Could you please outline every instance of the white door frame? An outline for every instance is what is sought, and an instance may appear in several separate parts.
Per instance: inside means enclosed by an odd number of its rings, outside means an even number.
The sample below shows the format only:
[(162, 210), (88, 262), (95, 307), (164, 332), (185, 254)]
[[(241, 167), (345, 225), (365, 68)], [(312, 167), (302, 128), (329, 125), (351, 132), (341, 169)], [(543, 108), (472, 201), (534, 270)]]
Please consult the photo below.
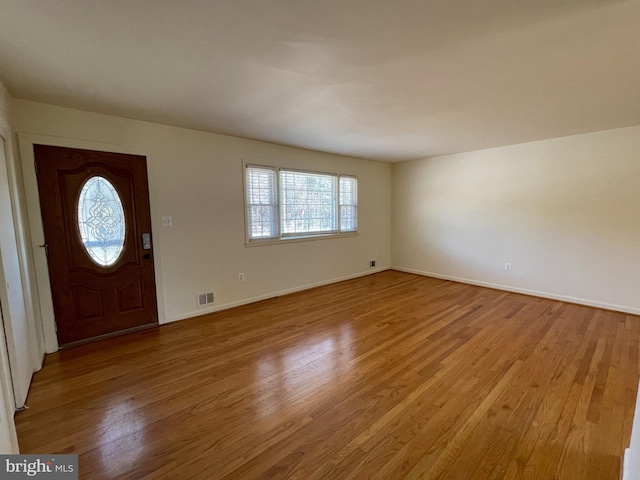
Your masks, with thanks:
[[(27, 209), (29, 220), (29, 227), (31, 234), (31, 247), (34, 259), (36, 279), (46, 353), (51, 353), (57, 351), (59, 347), (56, 332), (55, 320), (47, 260), (44, 249), (39, 246), (45, 244), (35, 165), (34, 145), (36, 144), (137, 155), (148, 156), (143, 147), (131, 146), (125, 146), (107, 143), (27, 133), (18, 133), (18, 139)], [(159, 324), (165, 316), (160, 258), (159, 254), (154, 256), (155, 277), (158, 308)], [(154, 220), (154, 197), (153, 193), (152, 169), (148, 168), (150, 199), (153, 230), (157, 231), (158, 226)], [(156, 245), (156, 252), (160, 250), (159, 239), (157, 235), (153, 237)]]
[(19, 450), (14, 418), (15, 408), (15, 403), (8, 357), (8, 352), (6, 346), (6, 339), (4, 327), (4, 320), (0, 306), (0, 407), (0, 453), (17, 454)]
[[(14, 454), (19, 453), (19, 449), (15, 427), (14, 416), (16, 407), (12, 373), (10, 369), (8, 346), (4, 322), (9, 320), (3, 313), (3, 309), (0, 313), (0, 452), (5, 453)], [(10, 134), (8, 129), (0, 117), (0, 148), (4, 148), (1, 154), (4, 161), (0, 162), (0, 167), (6, 171), (2, 174), (8, 175), (5, 162), (8, 162), (10, 145)], [(2, 253), (0, 250), (0, 297), (7, 299), (9, 294), (5, 282), (2, 264)]]

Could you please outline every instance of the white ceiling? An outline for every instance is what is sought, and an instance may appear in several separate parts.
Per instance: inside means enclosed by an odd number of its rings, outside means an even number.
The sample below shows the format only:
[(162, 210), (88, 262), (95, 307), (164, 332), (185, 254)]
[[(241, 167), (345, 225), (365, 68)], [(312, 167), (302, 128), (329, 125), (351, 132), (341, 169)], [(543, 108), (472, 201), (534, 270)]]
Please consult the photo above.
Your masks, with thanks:
[(337, 0), (0, 0), (0, 78), (14, 97), (196, 129), (372, 159), (397, 161), (640, 124), (640, 0)]

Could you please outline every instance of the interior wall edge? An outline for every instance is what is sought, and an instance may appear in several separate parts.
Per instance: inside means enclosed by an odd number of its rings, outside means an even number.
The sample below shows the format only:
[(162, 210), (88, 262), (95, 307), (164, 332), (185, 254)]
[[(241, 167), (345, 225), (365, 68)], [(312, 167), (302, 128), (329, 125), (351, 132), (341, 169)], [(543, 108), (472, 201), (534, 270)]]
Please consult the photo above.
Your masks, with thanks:
[(628, 314), (640, 315), (640, 308), (630, 306), (613, 304), (594, 300), (556, 294), (553, 293), (493, 283), (453, 276), (391, 265), (390, 269), (402, 272), (409, 273), (445, 280), (477, 286), (537, 297), (560, 301), (592, 307), (615, 311)]

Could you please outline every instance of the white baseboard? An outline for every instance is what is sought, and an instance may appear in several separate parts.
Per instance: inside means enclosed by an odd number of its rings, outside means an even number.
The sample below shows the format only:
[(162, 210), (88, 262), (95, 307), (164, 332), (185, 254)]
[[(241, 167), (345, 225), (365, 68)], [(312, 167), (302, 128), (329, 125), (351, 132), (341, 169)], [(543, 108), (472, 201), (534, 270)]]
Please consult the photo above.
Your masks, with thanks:
[(373, 268), (365, 271), (343, 277), (339, 277), (301, 286), (295, 287), (241, 300), (235, 302), (231, 302), (219, 305), (214, 305), (210, 307), (195, 310), (178, 315), (168, 317), (159, 323), (164, 324), (195, 317), (228, 309), (288, 294), (352, 279), (366, 276), (387, 270), (391, 267), (385, 267)]
[(391, 265), (393, 266), (389, 267), (393, 270), (446, 280), (506, 291), (567, 302), (577, 304), (611, 310), (632, 314), (640, 315), (640, 308), (622, 305), (613, 304), (587, 299), (555, 294), (541, 291), (533, 290), (486, 282), (470, 279), (406, 268)]

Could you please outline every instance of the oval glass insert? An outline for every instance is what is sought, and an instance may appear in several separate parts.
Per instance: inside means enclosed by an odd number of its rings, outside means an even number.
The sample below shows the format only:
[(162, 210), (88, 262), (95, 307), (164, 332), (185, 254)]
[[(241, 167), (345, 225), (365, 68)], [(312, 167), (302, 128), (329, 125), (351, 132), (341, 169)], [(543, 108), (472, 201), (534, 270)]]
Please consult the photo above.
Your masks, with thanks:
[(113, 185), (105, 177), (95, 176), (87, 180), (82, 188), (77, 206), (79, 231), (82, 242), (91, 259), (100, 266), (107, 267), (113, 265), (119, 258), (123, 250), (125, 238), (125, 218), (121, 199)]

